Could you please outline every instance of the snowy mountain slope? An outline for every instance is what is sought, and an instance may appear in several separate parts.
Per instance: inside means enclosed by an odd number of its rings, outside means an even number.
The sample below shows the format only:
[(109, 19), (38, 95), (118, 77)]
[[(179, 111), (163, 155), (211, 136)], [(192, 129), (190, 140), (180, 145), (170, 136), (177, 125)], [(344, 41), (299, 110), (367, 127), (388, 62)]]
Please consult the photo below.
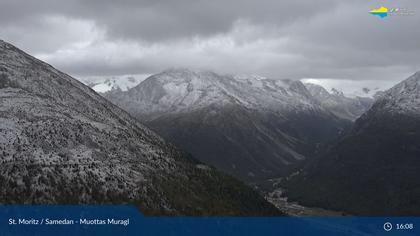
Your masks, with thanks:
[(415, 74), (388, 90), (378, 98), (377, 104), (378, 108), (383, 112), (413, 115), (415, 116), (420, 115), (420, 72), (415, 73)]
[(277, 210), (256, 193), (238, 181), (217, 172), (211, 167), (203, 168), (203, 165), (168, 144), (160, 137), (139, 123), (119, 108), (113, 105), (92, 90), (69, 76), (34, 58), (7, 43), (0, 41), (0, 184), (0, 203), (135, 203), (145, 214), (237, 215), (279, 214)]
[(108, 92), (112, 90), (118, 90), (126, 91), (131, 88), (136, 86), (144, 80), (147, 76), (120, 76), (122, 77), (102, 78), (90, 78), (80, 79), (80, 81), (90, 87), (95, 91), (99, 93), (104, 93)]
[(353, 98), (347, 97), (341, 92), (337, 90), (333, 89), (331, 94), (326, 89), (319, 85), (309, 83), (305, 83), (306, 87), (313, 97), (317, 99), (322, 105), (337, 116), (341, 118), (353, 121), (360, 117), (364, 112), (368, 110), (373, 103), (373, 99), (366, 97), (357, 97)]
[(340, 91), (346, 97), (350, 98), (365, 97), (369, 98), (374, 99), (378, 93), (381, 93), (396, 84), (396, 81), (371, 80), (361, 80), (339, 79), (328, 79), (304, 78), (300, 80), (305, 83), (313, 84), (321, 86), (331, 93), (332, 90)]
[(207, 71), (194, 71), (186, 69), (172, 69), (152, 76), (126, 92), (117, 91), (106, 93), (105, 97), (138, 118), (164, 137), (191, 153), (199, 159), (246, 181), (252, 183), (285, 174), (308, 155), (315, 151), (317, 145), (338, 136), (350, 124), (329, 112), (316, 101), (301, 82), (288, 80), (273, 80), (260, 77), (221, 75)]
[(264, 79), (262, 80), (221, 75), (207, 71), (194, 71), (186, 69), (171, 69), (150, 77), (141, 83), (141, 85), (129, 90), (127, 93), (123, 93), (121, 99), (125, 99), (135, 107), (142, 106), (145, 108), (144, 115), (153, 117), (152, 113), (173, 112), (179, 113), (190, 111), (208, 106), (212, 104), (224, 105), (229, 104), (237, 104), (251, 109), (252, 108), (275, 110), (286, 112), (294, 112), (298, 110), (315, 110), (320, 109), (318, 105), (309, 99), (310, 95), (304, 87), (299, 81), (279, 80), (274, 80)]
[(327, 208), (346, 211), (352, 214), (363, 215), (411, 215), (418, 216), (420, 211), (420, 157), (420, 72), (417, 73), (388, 90), (373, 104), (371, 108), (358, 119), (349, 134), (317, 158), (313, 159), (302, 171), (287, 183), (289, 197), (302, 203)]

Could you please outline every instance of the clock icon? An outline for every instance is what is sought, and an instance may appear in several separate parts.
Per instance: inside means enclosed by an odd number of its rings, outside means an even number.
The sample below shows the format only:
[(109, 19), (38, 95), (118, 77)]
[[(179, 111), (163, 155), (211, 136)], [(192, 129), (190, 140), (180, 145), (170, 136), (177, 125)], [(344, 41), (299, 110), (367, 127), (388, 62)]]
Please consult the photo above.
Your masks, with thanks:
[(392, 225), (390, 222), (386, 222), (383, 226), (383, 227), (385, 231), (389, 231), (392, 230), (393, 226)]

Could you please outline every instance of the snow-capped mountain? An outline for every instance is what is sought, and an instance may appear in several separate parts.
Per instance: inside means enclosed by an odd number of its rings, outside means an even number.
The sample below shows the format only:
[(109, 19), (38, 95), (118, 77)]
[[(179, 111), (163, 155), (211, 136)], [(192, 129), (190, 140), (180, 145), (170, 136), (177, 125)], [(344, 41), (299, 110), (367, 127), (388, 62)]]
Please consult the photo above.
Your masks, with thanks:
[(314, 98), (300, 81), (267, 79), (262, 77), (221, 75), (208, 71), (196, 71), (185, 69), (171, 69), (152, 76), (127, 92), (117, 91), (106, 93), (105, 97), (143, 121), (150, 127), (167, 139), (183, 148), (204, 162), (215, 166), (248, 182), (252, 182), (284, 174), (308, 155), (312, 153), (317, 145), (337, 137), (349, 124), (328, 111)]
[(373, 99), (379, 94), (395, 85), (395, 82), (389, 80), (385, 81), (379, 80), (360, 80), (338, 79), (324, 79), (308, 78), (304, 78), (300, 80), (305, 83), (313, 84), (321, 86), (331, 93), (333, 90), (338, 91), (345, 96), (349, 98), (365, 97)]
[(384, 87), (386, 88), (382, 87), (383, 88), (375, 87), (370, 88), (368, 87), (363, 87), (348, 94), (347, 97), (353, 98), (360, 97), (375, 98), (375, 97), (386, 89), (388, 88)]
[[(275, 110), (294, 113), (299, 111), (322, 110), (317, 103), (310, 99), (311, 96), (301, 82), (288, 80), (271, 80), (252, 77), (244, 78), (244, 76), (238, 77), (227, 75), (219, 75), (213, 72), (207, 71), (196, 71), (185, 69), (170, 69), (159, 74), (151, 76), (138, 86), (124, 93), (118, 93), (124, 96), (120, 99), (125, 99), (128, 104), (133, 105), (133, 109), (138, 109), (146, 119), (154, 119), (153, 114), (188, 112), (215, 104), (219, 106), (228, 105), (240, 105), (250, 109), (269, 110)], [(143, 109), (139, 109), (140, 105)]]
[(417, 73), (388, 90), (373, 104), (371, 108), (358, 119), (350, 132), (322, 155), (314, 159), (287, 183), (289, 197), (302, 203), (338, 210), (343, 210), (352, 214), (363, 215), (418, 215), (420, 211), (420, 157), (420, 72)]
[(121, 109), (110, 103), (91, 89), (67, 75), (32, 57), (7, 43), (0, 40), (0, 203), (132, 203), (138, 205), (144, 213), (152, 214), (239, 215), (278, 214), (277, 210), (256, 193), (238, 181), (219, 173), (212, 168), (202, 164), (167, 143), (160, 137), (138, 122)]
[(97, 79), (99, 78), (92, 78), (80, 79), (80, 81), (90, 87), (94, 90), (99, 93), (105, 93), (114, 90), (119, 90), (126, 91), (131, 88), (136, 86), (146, 78), (147, 76), (136, 77), (134, 76), (124, 76), (120, 77), (104, 78)]
[(367, 111), (373, 103), (374, 99), (367, 97), (357, 97), (351, 98), (344, 95), (344, 93), (335, 89), (332, 89), (331, 93), (324, 88), (322, 86), (310, 83), (305, 83), (306, 87), (313, 97), (319, 101), (322, 105), (332, 112), (337, 116), (341, 118), (346, 119), (353, 121), (360, 117), (363, 113)]
[(404, 114), (411, 115), (420, 115), (420, 72), (415, 73), (415, 74), (388, 90), (379, 97), (377, 103), (377, 109), (379, 109), (383, 112)]

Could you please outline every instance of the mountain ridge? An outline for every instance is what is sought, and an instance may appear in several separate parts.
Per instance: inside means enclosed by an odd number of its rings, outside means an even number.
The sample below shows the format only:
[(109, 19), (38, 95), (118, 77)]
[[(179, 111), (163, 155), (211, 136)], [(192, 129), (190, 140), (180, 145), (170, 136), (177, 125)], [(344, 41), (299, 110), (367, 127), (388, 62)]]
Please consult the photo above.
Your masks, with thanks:
[(362, 115), (366, 111), (370, 108), (374, 101), (373, 99), (366, 97), (359, 97), (351, 98), (344, 95), (344, 93), (335, 89), (332, 89), (332, 93), (329, 92), (324, 88), (322, 86), (310, 83), (305, 83), (305, 85), (313, 97), (317, 99), (321, 104), (337, 116), (341, 118), (349, 120), (354, 121)]
[(197, 71), (185, 69), (170, 69), (149, 77), (137, 86), (125, 92), (117, 91), (104, 94), (107, 99), (121, 107), (172, 142), (190, 152), (202, 161), (212, 165), (249, 183), (253, 183), (264, 178), (273, 178), (286, 172), (316, 149), (317, 145), (338, 136), (350, 123), (339, 118), (325, 109), (319, 102), (314, 99), (301, 81), (268, 79), (261, 77), (222, 75), (209, 71)]

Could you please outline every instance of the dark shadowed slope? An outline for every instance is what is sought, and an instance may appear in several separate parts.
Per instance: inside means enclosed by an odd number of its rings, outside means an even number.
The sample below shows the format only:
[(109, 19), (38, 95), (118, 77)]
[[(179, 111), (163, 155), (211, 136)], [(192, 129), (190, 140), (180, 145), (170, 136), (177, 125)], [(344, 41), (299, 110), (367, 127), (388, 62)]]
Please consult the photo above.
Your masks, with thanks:
[(384, 93), (374, 104), (370, 110), (357, 120), (352, 131), (325, 154), (312, 162), (288, 183), (288, 194), (293, 200), (297, 200), (304, 204), (320, 206), (331, 209), (344, 210), (352, 214), (369, 215), (420, 215), (420, 73), (417, 73)]

